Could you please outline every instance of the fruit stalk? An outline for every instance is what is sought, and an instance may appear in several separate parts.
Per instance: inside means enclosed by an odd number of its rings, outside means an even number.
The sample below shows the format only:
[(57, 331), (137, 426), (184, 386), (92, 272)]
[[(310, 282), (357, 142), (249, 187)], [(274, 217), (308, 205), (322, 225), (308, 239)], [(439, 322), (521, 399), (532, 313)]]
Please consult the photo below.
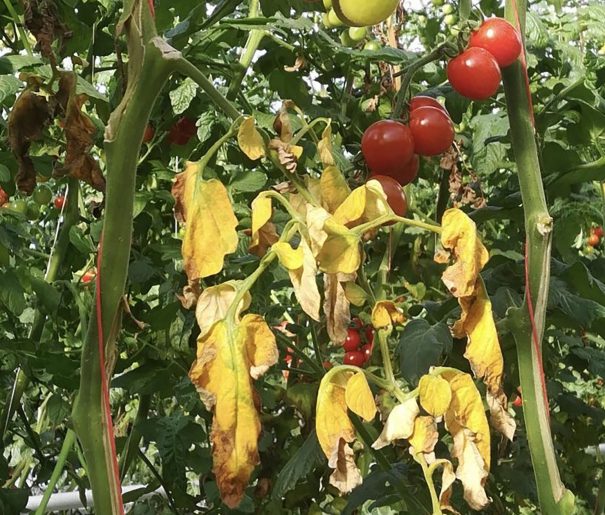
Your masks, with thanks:
[[(111, 415), (107, 409), (108, 395), (103, 374), (111, 375), (115, 344), (120, 325), (120, 307), (125, 288), (131, 245), (136, 169), (143, 138), (153, 105), (171, 71), (171, 57), (175, 54), (156, 34), (154, 23), (146, 3), (131, 0), (126, 2), (121, 20), (128, 40), (129, 66), (129, 83), (123, 99), (112, 115), (104, 137), (107, 160), (107, 189), (105, 219), (103, 229), (104, 245), (96, 296), (100, 304), (99, 309), (101, 320), (97, 318), (97, 306), (93, 309), (82, 351), (80, 388), (73, 407), (73, 423), (86, 460), (96, 513), (100, 515), (115, 515), (123, 512), (118, 470), (115, 456)], [(102, 329), (103, 341), (99, 343), (99, 323)], [(150, 83), (158, 87), (149, 88)]]
[[(509, 310), (510, 327), (516, 342), (521, 386), (523, 393), (523, 407), (526, 430), (542, 513), (553, 515), (572, 513), (573, 508), (573, 494), (565, 489), (558, 470), (550, 426), (548, 404), (542, 361), (542, 342), (544, 331), (550, 276), (550, 264), (552, 229), (552, 219), (549, 214), (544, 192), (533, 123), (533, 112), (523, 57), (502, 71), (511, 130), (512, 145), (516, 161), (524, 209), (526, 236), (526, 294), (523, 306)], [(506, 0), (506, 18), (523, 33), (526, 5), (524, 0)]]

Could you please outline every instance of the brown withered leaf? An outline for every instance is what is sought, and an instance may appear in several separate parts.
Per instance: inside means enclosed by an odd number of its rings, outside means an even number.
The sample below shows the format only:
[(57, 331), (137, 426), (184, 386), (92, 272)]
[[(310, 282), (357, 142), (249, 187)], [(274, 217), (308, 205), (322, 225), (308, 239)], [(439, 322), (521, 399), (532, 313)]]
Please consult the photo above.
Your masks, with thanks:
[(193, 281), (184, 286), (182, 294), (177, 294), (177, 297), (181, 303), (184, 309), (191, 309), (196, 306), (199, 297), (201, 293), (201, 287), (199, 281)]
[(293, 132), (290, 117), (288, 110), (295, 106), (294, 102), (290, 100), (285, 100), (282, 104), (279, 112), (274, 121), (273, 127), (282, 142), (287, 143), (293, 138)]
[(343, 283), (355, 280), (355, 274), (324, 274), (324, 300), (323, 309), (326, 316), (328, 334), (332, 342), (338, 345), (342, 345), (347, 337), (347, 330), (351, 319), (350, 310), (350, 303), (346, 296)]
[(50, 123), (52, 116), (52, 108), (47, 98), (36, 90), (28, 88), (17, 98), (9, 115), (8, 124), (8, 135), (9, 143), (19, 165), (19, 170), (16, 178), (17, 186), (20, 190), (28, 194), (32, 193), (36, 185), (36, 173), (31, 159), (28, 152), (32, 142), (40, 139), (46, 126)]
[(297, 57), (293, 66), (284, 66), (284, 71), (290, 72), (294, 72), (298, 71), (304, 67), (305, 67), (307, 63), (304, 57), (302, 56), (297, 56)]
[(52, 49), (52, 45), (55, 40), (59, 40), (61, 46), (63, 38), (71, 37), (71, 33), (61, 19), (56, 4), (53, 0), (24, 0), (23, 4), (24, 12), (24, 23), (26, 27), (35, 37), (42, 56), (50, 60), (53, 66), (56, 67), (57, 61), (54, 53)]

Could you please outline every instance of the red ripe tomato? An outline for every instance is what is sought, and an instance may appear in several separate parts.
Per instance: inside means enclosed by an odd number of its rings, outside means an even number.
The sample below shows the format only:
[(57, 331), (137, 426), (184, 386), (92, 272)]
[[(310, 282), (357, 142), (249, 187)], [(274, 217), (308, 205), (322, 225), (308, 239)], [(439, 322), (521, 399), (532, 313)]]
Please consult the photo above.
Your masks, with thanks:
[(367, 362), (371, 360), (373, 349), (373, 345), (369, 344), (367, 344), (361, 347), (361, 351), (364, 355), (364, 359), (366, 363)]
[(447, 114), (441, 110), (431, 107), (421, 107), (412, 112), (410, 116), (410, 128), (414, 137), (416, 152), (421, 155), (426, 156), (432, 156), (444, 153), (450, 148), (454, 140), (455, 134), (453, 123)]
[(594, 247), (598, 246), (600, 242), (600, 238), (597, 234), (593, 233), (588, 237), (587, 242), (587, 244), (592, 247)]
[(523, 405), (523, 401), (521, 396), (520, 395), (516, 397), (515, 398), (513, 401), (513, 406), (518, 408), (522, 406)]
[(420, 107), (434, 107), (443, 111), (449, 116), (449, 114), (446, 109), (439, 101), (432, 97), (420, 95), (414, 97), (410, 100), (409, 107), (410, 114)]
[(170, 144), (181, 145), (186, 145), (192, 137), (196, 134), (197, 128), (194, 121), (186, 117), (182, 117), (172, 126), (167, 136), (167, 140)]
[(592, 234), (598, 235), (597, 236), (600, 238), (602, 238), (604, 234), (604, 231), (602, 226), (598, 226), (594, 228), (593, 227)]
[(361, 338), (359, 332), (355, 329), (349, 327), (347, 334), (343, 347), (346, 352), (354, 351), (358, 350), (361, 344)]
[(396, 174), (411, 160), (414, 154), (414, 141), (409, 127), (399, 122), (391, 120), (382, 120), (371, 125), (364, 133), (361, 144), (364, 157), (371, 172), (375, 174)]
[(483, 48), (493, 55), (500, 68), (509, 66), (516, 61), (522, 51), (522, 40), (519, 32), (507, 21), (501, 18), (492, 18), (487, 20), (470, 36), (469, 47)]
[(420, 162), (418, 154), (414, 154), (410, 161), (402, 166), (395, 173), (389, 173), (381, 174), (395, 179), (402, 187), (414, 181), (418, 174)]
[(407, 212), (407, 200), (404, 192), (400, 184), (391, 177), (382, 175), (372, 175), (368, 180), (375, 180), (380, 183), (387, 198), (387, 202), (395, 214), (399, 216), (404, 217)]
[(322, 364), (324, 369), (326, 370), (330, 370), (333, 366), (333, 364), (329, 361), (323, 361)]
[(4, 206), (9, 200), (9, 196), (0, 186), (0, 207)]
[(360, 367), (365, 363), (365, 356), (363, 352), (359, 351), (354, 351), (345, 353), (343, 363), (346, 365), (351, 365), (355, 366)]
[(366, 343), (373, 345), (374, 339), (374, 331), (372, 326), (367, 326), (365, 329), (365, 335)]
[(149, 124), (146, 127), (143, 138), (143, 143), (147, 143), (151, 142), (155, 134), (155, 130), (153, 126)]
[(363, 324), (361, 320), (357, 317), (356, 317), (351, 320), (351, 326), (354, 328), (359, 330), (360, 329), (363, 327)]
[(54, 206), (57, 210), (61, 210), (63, 208), (65, 201), (65, 196), (57, 196), (54, 200)]
[(80, 281), (84, 284), (88, 284), (92, 282), (95, 279), (96, 275), (95, 271), (92, 269), (88, 269), (83, 275)]
[(496, 93), (499, 87), (501, 79), (501, 73), (495, 58), (486, 50), (477, 47), (473, 47), (466, 50), (461, 54), (449, 61), (447, 68), (447, 76), (454, 90), (466, 97), (472, 100), (484, 100), (490, 97)]

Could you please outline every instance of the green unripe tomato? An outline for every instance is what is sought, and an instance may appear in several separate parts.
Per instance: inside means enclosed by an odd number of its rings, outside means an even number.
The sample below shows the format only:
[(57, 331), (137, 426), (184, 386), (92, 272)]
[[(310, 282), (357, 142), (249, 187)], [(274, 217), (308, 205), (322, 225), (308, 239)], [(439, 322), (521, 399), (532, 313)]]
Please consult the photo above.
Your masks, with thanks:
[(369, 51), (377, 51), (381, 50), (382, 47), (381, 47), (380, 43), (375, 40), (370, 40), (365, 44), (363, 49)]
[(37, 203), (33, 202), (27, 204), (26, 215), (29, 220), (33, 221), (38, 220), (38, 219), (40, 215), (40, 207)]
[(332, 7), (332, 0), (323, 0), (323, 5), (326, 11), (329, 11)]
[(383, 22), (393, 14), (399, 5), (400, 0), (376, 0), (372, 1), (364, 0), (333, 0), (333, 6), (338, 16), (346, 25), (360, 27), (372, 26)]
[(442, 6), (444, 4), (444, 0), (432, 0), (432, 2), (433, 6), (438, 7)]
[(454, 27), (450, 27), (449, 31), (452, 36), (457, 37), (460, 33), (460, 28), (457, 26), (452, 26)]
[(446, 4), (441, 7), (441, 12), (445, 15), (452, 14), (454, 11), (454, 7), (450, 4)]
[(25, 200), (21, 199), (15, 199), (8, 204), (7, 207), (13, 211), (24, 215), (27, 213), (27, 203)]
[(340, 40), (342, 45), (347, 47), (351, 47), (355, 46), (355, 42), (350, 38), (348, 31), (344, 30), (340, 35)]
[(419, 25), (423, 27), (426, 26), (427, 21), (427, 17), (423, 15), (419, 15), (417, 19)]
[(350, 27), (348, 31), (349, 38), (354, 42), (359, 42), (363, 41), (366, 37), (368, 33), (368, 31), (367, 27)]
[(445, 25), (449, 26), (453, 26), (457, 21), (457, 16), (454, 14), (449, 14), (444, 17), (444, 21)]
[(330, 22), (328, 13), (324, 13), (322, 16), (322, 24), (323, 24), (325, 28), (333, 28), (333, 27)]
[(44, 185), (38, 185), (34, 191), (32, 197), (34, 201), (40, 206), (47, 205), (51, 202), (52, 198), (52, 191), (48, 186)]
[(331, 9), (328, 14), (328, 20), (329, 22), (331, 27), (339, 27), (344, 26), (344, 25), (343, 21), (339, 18), (334, 9)]

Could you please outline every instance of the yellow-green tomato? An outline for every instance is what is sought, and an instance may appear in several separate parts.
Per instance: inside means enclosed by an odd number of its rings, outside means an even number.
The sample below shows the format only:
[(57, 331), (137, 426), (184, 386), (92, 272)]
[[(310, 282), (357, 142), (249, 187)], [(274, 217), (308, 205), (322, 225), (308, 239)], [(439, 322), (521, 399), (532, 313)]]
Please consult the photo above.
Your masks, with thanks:
[(335, 10), (336, 9), (331, 9), (328, 14), (328, 18), (329, 22), (332, 27), (340, 27), (344, 25), (344, 22), (340, 19)]
[(451, 4), (447, 4), (442, 6), (441, 11), (444, 15), (452, 14), (454, 12), (454, 8)]
[(355, 43), (350, 37), (348, 31), (344, 30), (340, 35), (340, 40), (342, 45), (347, 47), (351, 47), (355, 45)]
[(368, 33), (368, 31), (367, 27), (350, 27), (348, 31), (348, 34), (350, 38), (353, 42), (359, 42), (363, 41), (366, 37)]
[(457, 21), (457, 16), (454, 14), (449, 14), (444, 17), (444, 21), (445, 25), (450, 26), (454, 25)]
[(349, 26), (363, 27), (375, 25), (384, 21), (395, 12), (400, 0), (333, 0), (333, 7), (341, 21)]
[(375, 40), (369, 40), (364, 46), (364, 50), (371, 51), (378, 51), (381, 49), (381, 45)]
[(332, 0), (323, 0), (323, 5), (326, 11), (329, 11), (332, 7)]

